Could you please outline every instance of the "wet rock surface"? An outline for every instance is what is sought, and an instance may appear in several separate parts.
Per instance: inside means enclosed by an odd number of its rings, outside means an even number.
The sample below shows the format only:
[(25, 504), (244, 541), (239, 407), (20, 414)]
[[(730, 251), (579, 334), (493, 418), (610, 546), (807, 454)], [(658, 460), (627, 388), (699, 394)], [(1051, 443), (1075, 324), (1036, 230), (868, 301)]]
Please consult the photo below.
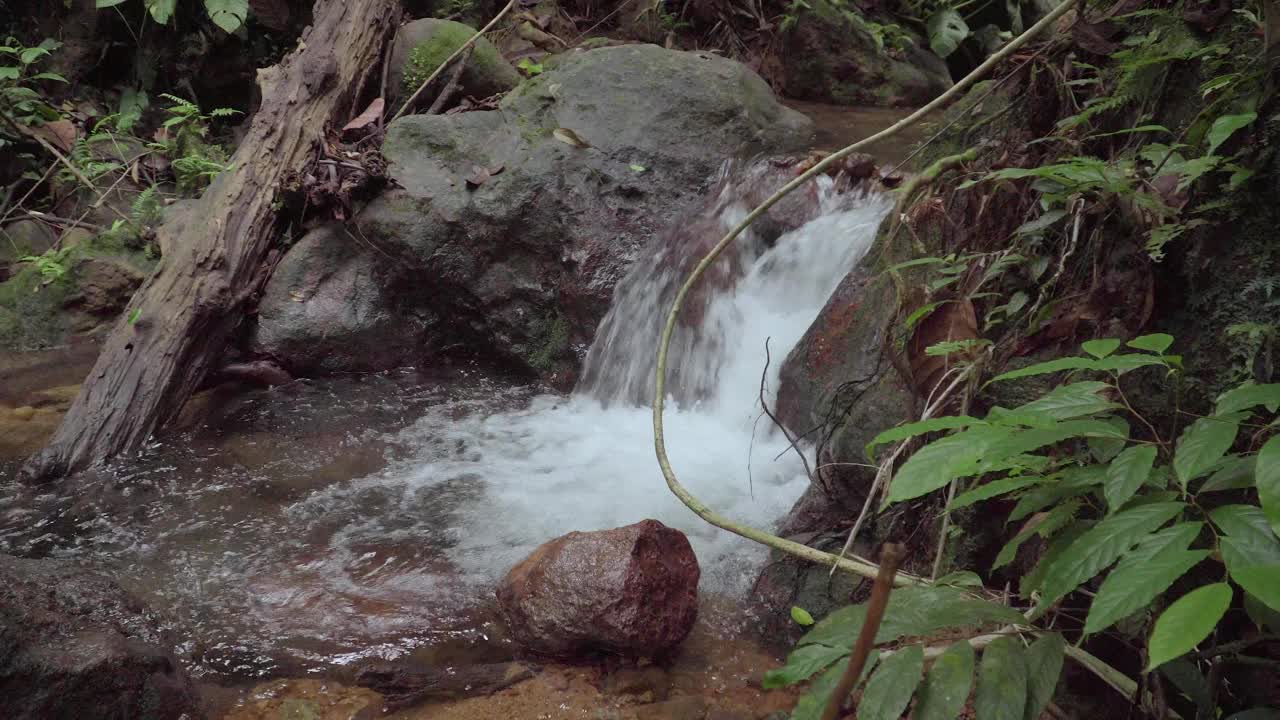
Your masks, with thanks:
[[(564, 53), (504, 98), (499, 110), (401, 118), (389, 128), (384, 148), (397, 189), (383, 193), (349, 224), (357, 240), (332, 235), (323, 242), (351, 246), (342, 263), (372, 270), (363, 273), (336, 267), (315, 294), (374, 299), (368, 307), (403, 307), (444, 318), (439, 324), (401, 322), (398, 346), (415, 345), (421, 362), (466, 352), (549, 379), (563, 387), (572, 386), (580, 353), (608, 308), (614, 286), (646, 242), (697, 201), (724, 159), (742, 151), (799, 149), (809, 142), (813, 127), (806, 117), (779, 104), (764, 81), (743, 65), (711, 54), (673, 51), (650, 45), (633, 45)], [(359, 341), (349, 352), (368, 356), (355, 358), (336, 352), (322, 369), (390, 367), (404, 358)], [(278, 273), (268, 286), (261, 312), (267, 320), (298, 314), (285, 309), (297, 274)], [(325, 342), (321, 314), (304, 332), (291, 335), (292, 343)], [(305, 256), (318, 253), (315, 242), (291, 250), (283, 267), (306, 266)], [(376, 271), (405, 291), (377, 299)], [(302, 356), (297, 365), (317, 367), (313, 358)], [(381, 322), (382, 314), (366, 312), (373, 326)]]
[(111, 580), (61, 560), (26, 560), (0, 555), (0, 702), (7, 710), (5, 717), (17, 720), (55, 720), (61, 718), (81, 720), (165, 720), (198, 715), (196, 692), (171, 650), (170, 639), (140, 602)]
[(652, 519), (620, 528), (593, 532), (573, 532), (544, 544), (507, 574), (497, 590), (501, 611), (514, 639), (529, 651), (553, 657), (570, 658), (600, 652), (637, 656), (657, 656), (672, 650), (686, 638), (697, 617), (697, 586), (700, 575), (697, 560), (684, 534)]

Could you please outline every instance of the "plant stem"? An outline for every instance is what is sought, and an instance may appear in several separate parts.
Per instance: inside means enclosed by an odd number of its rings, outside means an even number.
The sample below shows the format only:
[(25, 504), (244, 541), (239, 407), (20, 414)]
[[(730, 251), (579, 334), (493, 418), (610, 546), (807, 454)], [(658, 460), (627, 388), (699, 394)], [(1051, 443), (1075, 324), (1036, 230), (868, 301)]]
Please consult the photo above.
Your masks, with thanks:
[(877, 633), (885, 612), (894, 582), (894, 578), (904, 554), (903, 546), (896, 544), (886, 544), (882, 550), (881, 561), (867, 607), (866, 618), (855, 641), (847, 667), (830, 697), (822, 715), (822, 720), (836, 720), (842, 707), (861, 675), (870, 652), (874, 646)]

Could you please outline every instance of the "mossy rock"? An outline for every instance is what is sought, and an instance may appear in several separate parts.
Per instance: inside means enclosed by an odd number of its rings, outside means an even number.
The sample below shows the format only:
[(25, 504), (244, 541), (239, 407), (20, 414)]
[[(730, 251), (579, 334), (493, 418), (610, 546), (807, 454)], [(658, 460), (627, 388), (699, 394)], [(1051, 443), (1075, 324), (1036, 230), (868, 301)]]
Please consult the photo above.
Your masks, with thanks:
[[(476, 32), (474, 28), (455, 21), (426, 18), (410, 22), (398, 30), (391, 58), (391, 67), (388, 79), (388, 93), (394, 106), (409, 97), (419, 85)], [(502, 56), (494, 45), (485, 38), (480, 38), (474, 45), (474, 50), (460, 79), (461, 90), (466, 95), (481, 98), (508, 91), (520, 82), (520, 75)], [(442, 89), (443, 81), (436, 81)]]

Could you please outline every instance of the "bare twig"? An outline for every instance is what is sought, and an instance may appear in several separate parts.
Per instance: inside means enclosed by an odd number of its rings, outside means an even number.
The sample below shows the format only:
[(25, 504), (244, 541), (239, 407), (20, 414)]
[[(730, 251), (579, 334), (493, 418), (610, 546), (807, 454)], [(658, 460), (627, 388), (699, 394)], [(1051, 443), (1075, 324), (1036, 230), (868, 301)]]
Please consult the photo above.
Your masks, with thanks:
[(759, 392), (759, 400), (763, 411), (782, 433), (801, 460), (807, 476), (811, 482), (815, 479), (804, 452), (800, 449), (798, 442), (770, 409), (765, 397), (766, 380), (771, 359), (769, 344), (771, 338), (767, 337), (765, 341), (765, 363), (762, 371)]
[(474, 46), (469, 46), (455, 64), (454, 71), (447, 84), (436, 97), (426, 114), (431, 115), (438, 114), (457, 90), (464, 70), (473, 53)]
[(6, 209), (5, 215), (0, 216), (0, 226), (10, 217), (10, 215), (15, 211), (22, 206), (25, 201), (47, 180), (58, 164), (55, 160), (46, 170), (39, 180), (31, 186), (23, 196), (14, 204)]
[(507, 4), (482, 28), (473, 35), (438, 66), (422, 83), (391, 119), (392, 123), (404, 114), (407, 110), (411, 108), (428, 86), (455, 60), (467, 50), (485, 33), (494, 27), (500, 19), (504, 17), (514, 6), (518, 0), (510, 0)]
[(54, 225), (69, 227), (82, 227), (97, 232), (101, 232), (104, 228), (95, 224), (73, 219), (60, 217), (37, 211), (28, 211), (15, 216), (16, 219), (30, 219), (48, 223)]
[(882, 550), (879, 567), (867, 607), (866, 617), (855, 643), (846, 669), (829, 699), (822, 715), (822, 720), (836, 720), (842, 707), (861, 675), (867, 659), (875, 643), (875, 638), (884, 615), (894, 583), (894, 578), (904, 554), (903, 546), (896, 544), (886, 544)]

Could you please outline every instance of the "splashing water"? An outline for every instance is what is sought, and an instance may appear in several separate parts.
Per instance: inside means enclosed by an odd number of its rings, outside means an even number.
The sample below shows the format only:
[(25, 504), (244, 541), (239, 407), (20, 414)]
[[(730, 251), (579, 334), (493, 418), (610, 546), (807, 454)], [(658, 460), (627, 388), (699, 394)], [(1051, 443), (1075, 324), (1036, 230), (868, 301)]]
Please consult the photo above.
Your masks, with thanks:
[[(371, 656), (397, 656), (469, 625), (458, 618), (487, 602), (497, 579), (540, 543), (569, 531), (602, 529), (654, 518), (688, 533), (703, 568), (703, 589), (733, 595), (748, 589), (764, 550), (702, 522), (667, 490), (654, 458), (649, 404), (657, 339), (676, 289), (700, 254), (748, 212), (731, 176), (724, 176), (698, 225), (699, 243), (678, 228), (654, 245), (616, 289), (614, 304), (589, 350), (580, 387), (570, 396), (536, 395), (527, 388), (473, 379), (399, 386), (387, 378), (299, 385), (232, 415), (231, 429), (180, 438), (77, 489), (80, 496), (113, 497), (122, 509), (82, 513), (63, 498), (45, 498), (43, 511), (12, 500), (0, 505), (0, 551), (74, 556), (103, 568), (178, 622), (208, 667), (239, 675), (279, 671), (281, 655), (311, 670)], [(725, 516), (767, 527), (784, 514), (808, 483), (802, 465), (767, 418), (761, 422), (758, 396), (768, 337), (771, 357), (766, 386), (776, 388), (778, 368), (840, 282), (867, 250), (890, 203), (882, 196), (835, 192), (829, 178), (817, 180), (817, 218), (771, 242), (748, 232), (720, 262), (726, 267), (695, 302), (698, 321), (677, 330), (671, 356), (673, 399), (665, 431), (674, 468), (693, 493)], [(349, 458), (373, 451), (380, 457), (367, 472)], [(74, 525), (69, 541), (55, 527)]]

